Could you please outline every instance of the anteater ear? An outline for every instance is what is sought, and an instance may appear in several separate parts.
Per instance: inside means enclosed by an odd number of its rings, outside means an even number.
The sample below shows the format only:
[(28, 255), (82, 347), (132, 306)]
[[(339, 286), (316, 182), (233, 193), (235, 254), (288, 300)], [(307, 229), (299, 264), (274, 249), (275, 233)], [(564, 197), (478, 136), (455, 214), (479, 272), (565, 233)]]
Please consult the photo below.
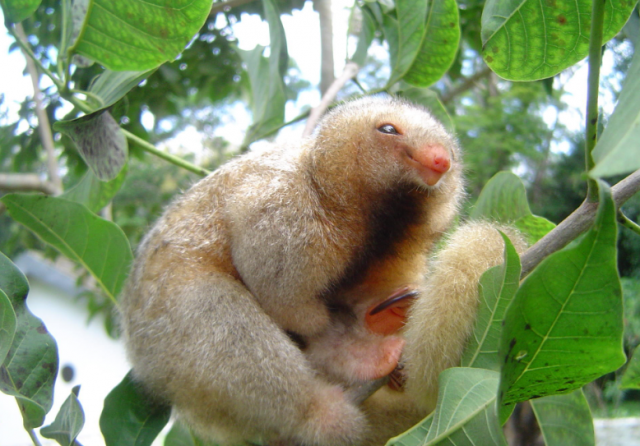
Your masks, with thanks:
[(374, 305), (367, 310), (365, 317), (365, 324), (369, 330), (377, 334), (388, 335), (396, 333), (403, 327), (406, 320), (408, 310), (419, 293), (415, 290), (405, 287), (396, 291), (388, 298), (381, 303)]

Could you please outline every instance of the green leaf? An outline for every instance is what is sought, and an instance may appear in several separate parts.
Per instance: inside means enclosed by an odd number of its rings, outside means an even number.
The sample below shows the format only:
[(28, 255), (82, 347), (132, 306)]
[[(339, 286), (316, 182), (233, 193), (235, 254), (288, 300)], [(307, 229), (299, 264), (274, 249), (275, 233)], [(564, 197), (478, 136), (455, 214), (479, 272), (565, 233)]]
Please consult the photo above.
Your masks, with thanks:
[(423, 106), (429, 110), (433, 116), (441, 122), (449, 131), (454, 132), (455, 128), (452, 120), (446, 109), (441, 102), (436, 92), (428, 88), (424, 88), (414, 87), (404, 84), (397, 93), (399, 96), (404, 97), (415, 103)]
[(211, 6), (211, 0), (158, 0), (151, 2), (140, 0), (121, 1), (101, 0), (93, 0), (90, 4), (89, 10), (79, 37), (70, 50), (95, 60), (108, 69), (116, 71), (142, 71), (154, 68), (163, 63), (174, 59), (185, 47), (202, 26), (209, 14)]
[(360, 34), (359, 32), (357, 47), (350, 60), (360, 66), (364, 66), (368, 51), (368, 50), (373, 40), (376, 29), (376, 22), (374, 16), (369, 8), (361, 7), (355, 3), (354, 8), (359, 8), (362, 16)]
[(514, 173), (504, 171), (498, 173), (487, 182), (470, 214), (470, 218), (476, 220), (483, 219), (505, 223), (510, 223), (531, 214), (526, 195), (526, 191), (523, 183)]
[(462, 367), (473, 367), (499, 371), (501, 366), (498, 353), (504, 315), (519, 286), (521, 267), (519, 257), (510, 240), (505, 234), (501, 233), (505, 243), (504, 263), (488, 270), (481, 277), (479, 287), (479, 306), (475, 328), (463, 355), (461, 363)]
[[(382, 26), (386, 40), (388, 44), (389, 48), (390, 61), (392, 70), (392, 77), (394, 77), (394, 65), (396, 61), (395, 55), (399, 53), (398, 21), (394, 15), (390, 13), (382, 14)], [(388, 85), (392, 85), (392, 79), (390, 78)], [(375, 10), (368, 5), (365, 5), (371, 10)]]
[(0, 289), (0, 364), (4, 361), (9, 351), (13, 341), (16, 330), (16, 324), (17, 324), (15, 311), (13, 309), (11, 302), (5, 293)]
[(139, 446), (146, 446), (150, 445), (169, 420), (171, 412), (170, 406), (154, 402), (150, 398), (132, 378), (132, 374), (130, 371), (121, 382), (109, 394), (105, 400), (104, 408), (100, 418), (100, 427), (107, 446), (120, 446), (124, 445)]
[(626, 79), (615, 109), (608, 122), (593, 152), (593, 156), (596, 166), (590, 173), (591, 177), (595, 178), (628, 173), (640, 168), (640, 113), (640, 51), (636, 51), (630, 68), (626, 75)]
[(423, 2), (430, 5), (426, 23), (426, 32), (419, 50), (410, 69), (406, 73), (403, 78), (407, 82), (417, 86), (426, 87), (435, 83), (445, 74), (454, 62), (459, 44), (461, 32), (459, 22), (458, 6), (456, 0), (437, 0), (439, 1)]
[[(92, 0), (63, 0), (64, 6), (67, 9), (68, 17), (66, 17), (67, 23), (65, 23), (66, 28), (63, 32), (65, 38), (60, 49), (64, 55), (68, 55), (69, 47), (74, 44), (81, 32)], [(72, 58), (74, 64), (81, 68), (90, 67), (94, 62), (92, 59), (76, 54)]]
[(16, 317), (16, 327), (12, 344), (0, 368), (0, 391), (15, 397), (21, 412), (25, 429), (33, 429), (43, 424), (45, 415), (51, 409), (53, 397), (53, 388), (58, 368), (58, 358), (56, 342), (50, 335), (42, 321), (31, 313), (25, 304), (29, 288), (26, 278), (8, 258), (0, 252), (0, 289), (10, 301)]
[(388, 84), (389, 86), (400, 80), (406, 74), (413, 64), (420, 49), (427, 29), (427, 17), (429, 2), (422, 0), (396, 0), (396, 12), (397, 22), (396, 26), (397, 40), (397, 47), (390, 44), (390, 54), (392, 71)]
[(554, 394), (567, 393), (609, 372), (616, 370), (625, 360), (622, 344), (623, 327), (622, 318), (622, 295), (616, 260), (616, 240), (617, 236), (616, 211), (609, 189), (604, 183), (600, 183), (600, 205), (594, 226), (578, 241), (546, 258), (523, 282), (507, 312), (501, 342), (500, 354), (504, 361), (500, 385), (501, 409), (501, 420), (505, 420), (510, 407), (517, 402)]
[(528, 215), (518, 219), (514, 222), (514, 226), (523, 234), (524, 234), (529, 245), (533, 245), (548, 233), (555, 228), (555, 224), (545, 218), (533, 215)]
[(93, 212), (97, 212), (106, 206), (120, 189), (126, 177), (128, 169), (128, 163), (124, 167), (120, 172), (113, 180), (105, 182), (98, 180), (94, 174), (89, 169), (79, 182), (58, 197), (82, 204)]
[(531, 212), (528, 204), (525, 187), (520, 178), (510, 172), (499, 172), (485, 185), (475, 205), (470, 213), (470, 219), (484, 219), (509, 224), (513, 224), (527, 236), (529, 243), (533, 243), (556, 226), (542, 217), (534, 216)]
[(499, 373), (492, 371), (474, 368), (452, 368), (441, 372), (440, 379), (438, 401), (437, 406), (432, 418), (425, 421), (430, 424), (426, 436), (421, 436), (421, 431), (415, 428), (402, 435), (391, 440), (387, 445), (394, 446), (442, 445), (471, 446), (480, 444), (503, 445), (507, 444), (498, 421), (496, 411), (496, 394), (499, 381)]
[(48, 426), (42, 428), (40, 431), (43, 437), (56, 440), (62, 446), (70, 446), (74, 445), (75, 440), (84, 426), (85, 419), (83, 411), (77, 397), (78, 397), (80, 386), (75, 386), (69, 396), (62, 405), (53, 423)]
[(126, 163), (127, 157), (127, 141), (118, 124), (106, 109), (102, 109), (90, 114), (71, 120), (55, 122), (54, 128), (68, 135), (74, 142), (80, 154), (86, 163), (92, 170), (98, 179), (102, 181), (109, 181), (115, 178)]
[(242, 145), (246, 147), (252, 142), (262, 138), (278, 128), (283, 124), (286, 99), (285, 89), (283, 79), (288, 63), (288, 55), (284, 30), (277, 9), (272, 0), (264, 0), (263, 4), (270, 31), (270, 54), (268, 60), (263, 57), (264, 47), (258, 45), (251, 51), (238, 50), (248, 72), (252, 91), (252, 101), (253, 123), (247, 132), (245, 139)]
[(636, 347), (623, 376), (621, 383), (620, 388), (631, 388), (640, 389), (640, 346), (636, 346)]
[[(508, 80), (529, 81), (551, 77), (581, 60), (588, 55), (591, 20), (591, 0), (557, 0), (549, 1), (527, 0), (487, 0), (482, 15), (482, 26), (483, 56), (485, 61), (496, 74)], [(603, 44), (614, 37), (621, 29), (631, 14), (636, 2), (625, 0), (612, 0), (605, 3)]]
[(532, 400), (531, 404), (545, 441), (545, 446), (595, 446), (595, 438), (593, 421), (588, 403), (581, 389), (564, 395), (555, 395)]
[(109, 70), (106, 70), (97, 77), (92, 83), (88, 91), (102, 99), (102, 105), (101, 110), (109, 107), (125, 96), (128, 92), (154, 73), (156, 69), (152, 69), (144, 71), (121, 71), (117, 72)]
[(99, 218), (82, 205), (64, 199), (37, 195), (9, 194), (0, 199), (6, 206), (13, 218), (30, 229), (44, 241), (57, 249), (67, 257), (82, 264), (94, 277), (101, 288), (114, 303), (126, 277), (128, 269), (133, 257), (128, 240), (120, 228), (113, 223)]
[(37, 9), (41, 3), (41, 0), (0, 0), (0, 5), (2, 8), (5, 19), (5, 23), (8, 27), (13, 23), (17, 23), (22, 21), (32, 15)]

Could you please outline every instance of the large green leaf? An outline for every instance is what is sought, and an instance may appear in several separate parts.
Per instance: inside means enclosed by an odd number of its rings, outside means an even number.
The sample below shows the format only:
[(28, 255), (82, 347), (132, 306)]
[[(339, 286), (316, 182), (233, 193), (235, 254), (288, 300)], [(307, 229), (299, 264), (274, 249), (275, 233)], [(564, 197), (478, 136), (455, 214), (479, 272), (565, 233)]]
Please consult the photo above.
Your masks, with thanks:
[[(91, 4), (91, 0), (61, 0), (60, 5), (62, 9), (62, 22), (63, 26), (62, 39), (59, 50), (62, 59), (67, 59), (69, 55), (68, 50), (73, 45), (83, 28), (84, 23)], [(73, 64), (81, 68), (85, 68), (90, 66), (95, 62), (91, 59), (77, 54), (72, 57)]]
[(470, 214), (471, 219), (484, 219), (509, 224), (513, 224), (526, 235), (529, 243), (534, 243), (556, 226), (550, 221), (532, 214), (528, 204), (525, 187), (520, 178), (510, 172), (499, 172), (487, 182)]
[(102, 100), (102, 108), (106, 108), (114, 104), (123, 97), (132, 89), (140, 84), (144, 80), (153, 74), (155, 69), (143, 71), (116, 71), (106, 70), (97, 77), (92, 83), (88, 91)]
[(5, 293), (0, 289), (0, 364), (4, 361), (9, 351), (13, 341), (16, 329), (16, 324), (17, 324), (15, 311), (13, 309), (11, 302)]
[(120, 172), (113, 180), (105, 182), (98, 180), (91, 170), (88, 170), (78, 183), (66, 191), (59, 197), (64, 199), (82, 204), (93, 212), (97, 212), (107, 205), (119, 190), (125, 180), (128, 168), (126, 163), (124, 167)]
[(617, 235), (616, 210), (607, 185), (600, 183), (600, 205), (594, 226), (583, 238), (545, 259), (524, 281), (507, 311), (501, 342), (500, 354), (504, 359), (500, 388), (501, 406), (501, 420), (505, 419), (512, 405), (518, 402), (549, 395), (570, 392), (604, 374), (617, 369), (625, 360), (622, 344), (622, 295), (616, 260), (616, 241)]
[(474, 368), (452, 368), (441, 372), (437, 407), (432, 416), (424, 420), (428, 425), (428, 431), (425, 437), (423, 428), (415, 428), (402, 435), (391, 440), (387, 445), (392, 446), (454, 445), (458, 446), (491, 445), (507, 445), (498, 421), (496, 411), (496, 394), (499, 381), (499, 373), (492, 371)]
[[(528, 0), (488, 0), (485, 5), (482, 16), (483, 57), (492, 70), (501, 77), (512, 80), (524, 81), (548, 78), (575, 64), (588, 55), (591, 20), (591, 0), (556, 0), (550, 1)], [(619, 32), (631, 14), (636, 2), (627, 0), (612, 0), (605, 3), (603, 43), (609, 40)]]
[(640, 346), (637, 346), (630, 360), (628, 365), (622, 378), (621, 384), (621, 388), (631, 388), (640, 389)]
[(92, 0), (83, 27), (76, 42), (70, 50), (93, 59), (109, 69), (116, 71), (141, 71), (150, 69), (175, 58), (185, 47), (202, 26), (209, 14), (211, 7), (211, 0), (156, 0), (152, 2), (139, 0), (122, 1), (100, 0)]
[(479, 306), (475, 328), (463, 355), (461, 363), (462, 367), (475, 367), (498, 371), (502, 365), (498, 357), (498, 353), (504, 315), (518, 288), (521, 268), (518, 254), (507, 236), (501, 233), (505, 243), (504, 263), (488, 270), (482, 275), (479, 286)]
[(114, 303), (123, 284), (133, 257), (128, 240), (120, 228), (111, 222), (101, 219), (82, 205), (64, 199), (37, 195), (9, 194), (0, 199), (6, 206), (13, 218), (30, 229), (44, 241), (57, 249), (67, 257), (82, 264), (94, 277), (101, 288)]
[(104, 407), (100, 419), (100, 427), (107, 446), (146, 446), (150, 445), (169, 420), (171, 412), (170, 406), (153, 402), (150, 398), (133, 379), (130, 371), (121, 382), (109, 394), (105, 400)]
[(72, 120), (64, 121), (59, 121), (54, 124), (55, 129), (67, 134), (74, 141), (79, 153), (98, 179), (102, 181), (110, 181), (117, 177), (127, 160), (127, 141), (118, 124), (105, 108)]
[(392, 72), (389, 82), (389, 86), (401, 79), (411, 67), (421, 47), (426, 31), (427, 14), (429, 7), (429, 2), (422, 0), (397, 0), (395, 3), (396, 7), (397, 29), (396, 27), (397, 39), (397, 51), (391, 51), (390, 53)]
[(581, 389), (568, 394), (548, 396), (543, 398), (531, 400), (531, 404), (539, 425), (546, 446), (595, 446), (595, 438), (593, 421), (588, 403)]
[(522, 217), (531, 214), (526, 195), (526, 190), (520, 178), (510, 172), (504, 172), (498, 173), (487, 182), (470, 213), (470, 219), (485, 219), (505, 223), (510, 223), (515, 221)]
[(414, 85), (424, 87), (428, 86), (440, 79), (454, 61), (460, 37), (460, 32), (457, 3), (453, 0), (446, 0), (435, 2), (430, 2), (423, 0), (396, 0), (395, 17), (390, 20), (385, 19), (384, 27), (386, 36), (389, 43), (392, 72), (388, 84), (391, 85), (404, 78), (408, 82)]
[(30, 16), (36, 11), (42, 0), (0, 0), (0, 5), (2, 9), (5, 20), (5, 24), (9, 27), (11, 23), (18, 23)]
[(26, 306), (26, 299), (29, 289), (26, 278), (8, 258), (0, 252), (0, 289), (10, 302), (16, 317), (16, 326), (13, 341), (0, 368), (0, 391), (15, 397), (23, 417), (23, 424), (26, 429), (32, 429), (41, 425), (52, 405), (54, 384), (58, 368), (58, 357), (56, 343), (41, 320), (33, 315)]
[(412, 65), (403, 78), (407, 82), (417, 86), (426, 87), (435, 83), (444, 75), (454, 62), (458, 47), (461, 33), (459, 23), (458, 6), (456, 0), (439, 0), (429, 2), (430, 6), (427, 17), (426, 32), (420, 49), (416, 56)]
[(270, 54), (268, 60), (263, 57), (264, 48), (259, 45), (251, 51), (238, 50), (241, 57), (247, 68), (252, 91), (252, 104), (253, 122), (244, 139), (243, 146), (247, 146), (251, 143), (269, 134), (281, 126), (284, 121), (284, 112), (286, 97), (283, 78), (288, 64), (288, 56), (284, 30), (277, 9), (272, 0), (264, 0), (263, 4), (270, 31)]
[(71, 446), (76, 445), (75, 440), (81, 431), (85, 421), (84, 413), (78, 399), (80, 386), (75, 386), (69, 396), (62, 405), (53, 423), (41, 429), (40, 431), (43, 437), (56, 440), (62, 446)]
[(626, 75), (626, 79), (615, 110), (608, 121), (604, 130), (593, 152), (593, 158), (597, 165), (589, 174), (595, 178), (627, 173), (640, 168), (640, 51), (636, 51), (631, 66)]
[(368, 50), (374, 38), (376, 27), (376, 22), (374, 16), (369, 8), (361, 7), (355, 3), (354, 8), (359, 8), (362, 16), (361, 27), (358, 38), (358, 41), (356, 49), (350, 60), (360, 66), (364, 66)]

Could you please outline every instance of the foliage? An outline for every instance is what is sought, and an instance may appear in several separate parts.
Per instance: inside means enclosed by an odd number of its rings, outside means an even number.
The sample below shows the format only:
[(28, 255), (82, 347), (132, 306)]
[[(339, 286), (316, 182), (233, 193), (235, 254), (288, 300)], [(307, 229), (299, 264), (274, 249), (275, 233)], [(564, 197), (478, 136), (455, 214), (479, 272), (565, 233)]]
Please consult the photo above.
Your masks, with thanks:
[[(0, 0), (8, 31), (53, 85), (47, 91), (46, 117), (63, 133), (56, 142), (64, 192), (59, 197), (8, 193), (1, 200), (13, 220), (2, 215), (0, 224), (16, 247), (21, 241), (11, 220), (26, 226), (45, 243), (83, 266), (99, 285), (100, 308), (112, 310), (132, 259), (129, 241), (136, 245), (146, 225), (157, 215), (172, 193), (207, 172), (206, 168), (150, 145), (176, 132), (202, 110), (207, 110), (198, 127), (216, 126), (220, 119), (215, 112), (244, 96), (254, 116), (243, 146), (273, 134), (285, 125), (285, 105), (296, 93), (281, 15), (301, 6), (300, 0), (250, 2), (220, 14), (227, 23), (221, 26), (207, 1), (191, 1), (178, 11), (175, 2), (155, 2), (153, 12), (146, 2)], [(604, 13), (591, 13), (588, 0), (541, 2), (396, 0), (364, 2), (353, 6), (354, 14), (361, 14), (362, 24), (353, 58), (372, 74), (370, 94), (383, 91), (405, 96), (428, 106), (450, 126), (456, 126), (473, 172), (470, 186), (474, 193), (482, 192), (470, 216), (515, 224), (536, 246), (548, 244), (564, 230), (531, 212), (523, 183), (511, 173), (494, 173), (517, 165), (527, 171), (532, 187), (534, 211), (562, 219), (569, 209), (543, 202), (549, 191), (570, 191), (573, 198), (584, 195), (576, 176), (577, 150), (551, 164), (550, 142), (562, 126), (549, 127), (542, 116), (547, 108), (561, 109), (560, 94), (547, 79), (590, 56), (600, 55), (601, 45), (619, 32), (636, 6), (634, 1), (607, 1)], [(534, 398), (532, 405), (547, 444), (594, 444), (591, 417), (580, 387), (623, 366), (623, 302), (617, 262), (617, 208), (603, 175), (626, 175), (638, 167), (635, 141), (640, 110), (637, 84), (640, 55), (638, 51), (627, 71), (628, 80), (601, 139), (580, 169), (592, 176), (588, 205), (598, 209), (594, 224), (583, 234), (575, 233), (528, 274), (521, 284), (521, 265), (531, 261), (531, 249), (520, 259), (506, 239), (505, 263), (486, 272), (481, 281), (484, 307), (460, 367), (442, 372), (440, 396), (435, 413), (390, 444), (506, 444), (501, 428), (516, 403)], [(0, 390), (16, 398), (32, 438), (50, 408), (57, 371), (57, 348), (42, 322), (26, 309), (27, 281), (7, 257), (0, 254)], [(149, 445), (168, 420), (170, 409), (142, 393), (129, 374), (107, 397), (100, 424), (108, 445)], [(24, 104), (18, 122), (0, 127), (0, 167), (12, 173), (53, 173), (45, 167), (37, 128), (44, 125), (33, 103)], [(271, 45), (241, 52), (232, 35), (232, 25), (242, 11), (259, 12), (269, 24)], [(84, 422), (76, 388), (52, 423), (39, 432), (62, 443), (73, 444)], [(380, 61), (369, 58), (366, 49), (384, 41), (389, 52), (388, 79), (380, 79)], [(201, 444), (183, 426), (175, 426), (165, 444)], [(621, 379), (625, 386), (638, 386), (638, 351)], [(235, 151), (211, 138), (203, 145), (213, 147), (218, 159), (205, 167), (213, 167)], [(587, 109), (588, 129), (597, 127), (597, 107)], [(140, 121), (146, 111), (155, 118), (150, 135)], [(637, 241), (637, 229), (627, 222), (624, 238)], [(114, 223), (97, 215), (110, 202)], [(588, 85), (591, 102), (597, 97), (598, 77)], [(624, 294), (628, 309), (639, 301), (632, 292)], [(636, 218), (637, 201), (631, 200), (625, 209)], [(485, 68), (485, 62), (498, 76), (522, 82), (507, 83)], [(638, 265), (623, 265), (637, 278)], [(20, 28), (30, 37), (22, 41)]]

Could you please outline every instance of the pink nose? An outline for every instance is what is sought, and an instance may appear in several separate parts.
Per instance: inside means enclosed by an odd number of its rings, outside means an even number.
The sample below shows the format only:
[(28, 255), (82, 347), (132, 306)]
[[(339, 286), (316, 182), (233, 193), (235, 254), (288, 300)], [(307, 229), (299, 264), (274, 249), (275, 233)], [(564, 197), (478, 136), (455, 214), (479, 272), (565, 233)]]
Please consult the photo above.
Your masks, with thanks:
[(443, 174), (449, 170), (450, 166), (450, 159), (447, 151), (441, 144), (436, 144), (434, 145), (429, 145), (419, 152), (423, 154), (420, 160), (421, 164), (425, 167), (430, 169), (438, 173)]
[(412, 158), (419, 164), (418, 171), (424, 182), (430, 186), (434, 186), (446, 172), (450, 169), (451, 163), (449, 152), (442, 144), (429, 144), (422, 147), (411, 154)]

